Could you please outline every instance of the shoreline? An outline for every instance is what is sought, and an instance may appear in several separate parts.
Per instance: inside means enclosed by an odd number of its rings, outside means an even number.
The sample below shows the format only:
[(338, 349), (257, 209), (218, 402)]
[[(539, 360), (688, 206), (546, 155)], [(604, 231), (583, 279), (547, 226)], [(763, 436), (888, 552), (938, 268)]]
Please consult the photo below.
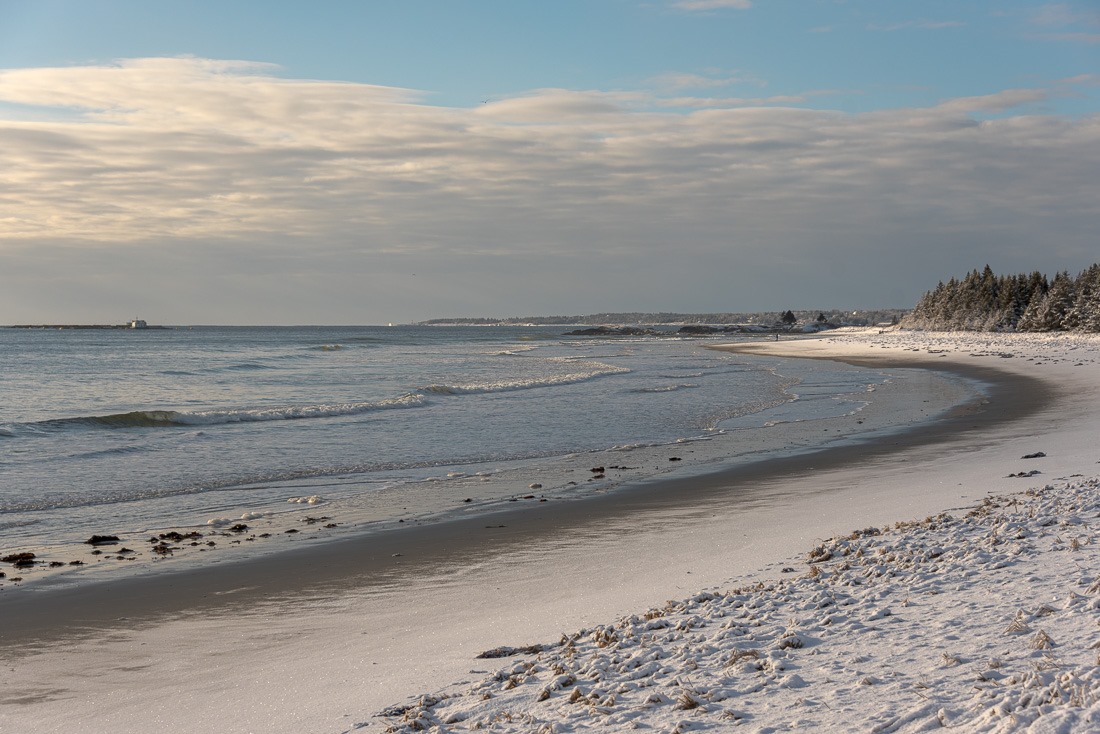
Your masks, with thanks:
[[(404, 478), (388, 486), (377, 477), (347, 478), (270, 485), (259, 500), (238, 499), (175, 517), (148, 516), (139, 523), (82, 521), (81, 530), (25, 538), (0, 549), (0, 554), (35, 552), (35, 565), (9, 573), (10, 584), (0, 578), (0, 595), (46, 591), (60, 586), (85, 585), (126, 576), (177, 572), (190, 564), (204, 568), (303, 547), (311, 542), (329, 542), (363, 535), (407, 530), (412, 525), (441, 523), (463, 516), (481, 516), (530, 504), (573, 502), (667, 478), (704, 476), (734, 465), (876, 440), (932, 419), (974, 396), (979, 384), (930, 370), (850, 368), (838, 363), (824, 370), (845, 386), (825, 401), (816, 395), (812, 361), (749, 357), (734, 363), (769, 372), (788, 383), (783, 401), (672, 440), (482, 464), (435, 467), (418, 479)], [(92, 547), (83, 541), (93, 535), (119, 537), (119, 543)], [(809, 379), (809, 396), (800, 396), (803, 379)], [(589, 471), (596, 466), (606, 467), (606, 473)]]
[[(948, 414), (878, 439), (864, 439), (853, 444), (826, 447), (787, 456), (769, 456), (729, 468), (686, 476), (658, 477), (623, 484), (605, 492), (548, 503), (503, 509), (357, 534), (196, 567), (170, 568), (137, 575), (97, 579), (69, 587), (21, 589), (18, 593), (0, 594), (0, 613), (7, 622), (0, 631), (0, 646), (43, 638), (55, 639), (58, 631), (90, 633), (121, 617), (140, 624), (195, 611), (248, 606), (303, 594), (315, 598), (337, 593), (348, 585), (390, 584), (405, 574), (415, 574), (444, 565), (460, 566), (480, 554), (508, 555), (518, 547), (539, 543), (566, 532), (595, 528), (608, 521), (664, 512), (688, 502), (706, 504), (730, 499), (750, 503), (758, 501), (750, 485), (839, 470), (858, 462), (889, 460), (899, 452), (935, 446), (1034, 414), (1051, 399), (1054, 388), (1037, 379), (992, 368), (924, 360), (917, 366), (911, 361), (874, 356), (857, 358), (818, 358), (883, 369), (920, 367), (979, 381), (991, 387), (989, 396), (949, 410)], [(756, 343), (714, 346), (723, 351), (756, 353)]]
[[(1098, 475), (1094, 444), (1100, 400), (1100, 340), (977, 339), (972, 336), (862, 333), (779, 344), (807, 355), (960, 370), (990, 385), (988, 403), (874, 442), (745, 465), (727, 473), (648, 483), (589, 499), (418, 527), (356, 543), (343, 541), (222, 567), (105, 582), (89, 595), (61, 589), (35, 594), (41, 603), (0, 598), (0, 615), (13, 621), (0, 645), (0, 659), (21, 683), (19, 690), (0, 697), (0, 728), (80, 733), (76, 720), (127, 732), (180, 721), (209, 730), (282, 732), (405, 729), (429, 702), (494, 685), (491, 716), (523, 713), (502, 731), (529, 731), (530, 716), (608, 716), (601, 705), (572, 707), (555, 691), (545, 707), (535, 701), (536, 686), (492, 684), (540, 662), (530, 656), (478, 661), (477, 654), (504, 646), (543, 645), (639, 623), (655, 610), (686, 609), (666, 631), (673, 639), (694, 637), (702, 610), (694, 600), (752, 587), (754, 603), (767, 605), (776, 647), (760, 651), (767, 678), (726, 705), (754, 727), (791, 728), (799, 716), (831, 716), (819, 731), (842, 732), (854, 721), (841, 711), (871, 711), (882, 720), (911, 705), (926, 681), (946, 681), (936, 666), (940, 653), (960, 662), (947, 690), (969, 691), (970, 669), (986, 654), (990, 681), (1000, 660), (966, 636), (994, 624), (981, 645), (1005, 646), (1001, 632), (1019, 605), (1040, 605), (1034, 613), (1060, 643), (1080, 633), (1042, 620), (1064, 602), (1036, 596), (1032, 581), (1050, 590), (1075, 588), (1077, 581), (1028, 569), (1021, 580), (965, 562), (959, 584), (941, 588), (935, 576), (916, 579), (926, 589), (917, 599), (905, 584), (867, 586), (858, 605), (825, 613), (870, 615), (846, 622), (839, 648), (807, 621), (808, 608), (783, 589), (802, 589), (807, 551), (839, 542), (857, 528), (898, 526), (889, 536), (906, 540), (940, 514), (957, 516), (1042, 485)], [(685, 712), (667, 698), (629, 708), (630, 716), (667, 730), (694, 716), (727, 715), (708, 702)], [(783, 625), (798, 621), (811, 658), (782, 649)], [(827, 663), (862, 678), (845, 683), (823, 669)], [(815, 681), (813, 690), (801, 686), (798, 674), (779, 673), (785, 663)], [(713, 630), (726, 629), (725, 611), (701, 622)], [(910, 637), (878, 637), (911, 620)], [(1071, 573), (1078, 555), (1066, 554), (1057, 574)], [(1056, 540), (1065, 534), (1060, 527), (1032, 531)], [(683, 643), (674, 641), (664, 654), (679, 661)], [(730, 675), (729, 667), (699, 668), (717, 677)], [(945, 706), (947, 721), (961, 720), (961, 709)], [(850, 573), (848, 597), (865, 581)], [(1080, 535), (1082, 554), (1100, 543)], [(1041, 649), (1028, 659), (1040, 664), (1052, 653)], [(1003, 360), (1006, 342), (1019, 359)], [(1047, 458), (1022, 460), (1035, 451), (1047, 451)], [(983, 556), (986, 545), (964, 546)], [(1023, 595), (1007, 602), (1006, 589)], [(1038, 478), (1017, 477), (1039, 468)], [(1015, 508), (1015, 496), (999, 504)]]

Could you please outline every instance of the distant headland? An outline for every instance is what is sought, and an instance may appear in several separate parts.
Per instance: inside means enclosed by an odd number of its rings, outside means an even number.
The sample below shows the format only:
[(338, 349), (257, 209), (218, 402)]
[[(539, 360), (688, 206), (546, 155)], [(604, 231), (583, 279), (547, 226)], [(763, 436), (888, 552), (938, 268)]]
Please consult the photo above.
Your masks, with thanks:
[(9, 328), (63, 330), (69, 329), (76, 330), (159, 330), (172, 328), (167, 326), (149, 325), (146, 321), (139, 319), (134, 319), (128, 322), (121, 324), (41, 324), (13, 325)]
[(836, 309), (722, 313), (626, 312), (580, 315), (527, 316), (498, 318), (490, 317), (440, 318), (417, 322), (417, 325), (432, 326), (617, 326), (627, 325), (640, 326), (738, 326), (771, 327), (781, 323), (787, 329), (791, 323), (827, 322), (839, 326), (863, 326), (895, 321), (905, 316), (910, 309), (881, 308), (853, 311)]

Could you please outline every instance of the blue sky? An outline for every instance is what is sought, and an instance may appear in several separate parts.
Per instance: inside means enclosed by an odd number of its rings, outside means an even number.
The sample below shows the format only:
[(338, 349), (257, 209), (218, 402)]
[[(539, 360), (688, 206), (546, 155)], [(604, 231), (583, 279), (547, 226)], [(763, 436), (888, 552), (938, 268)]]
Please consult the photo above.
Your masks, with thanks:
[(1001, 272), (1078, 270), (1100, 259), (1100, 95), (1100, 4), (1093, 2), (889, 2), (870, 0), (605, 0), (536, 2), (68, 2), (0, 0), (0, 297), (0, 322), (145, 319), (166, 323), (373, 323), (434, 317), (642, 310), (714, 311), (907, 306), (938, 281), (988, 263)]

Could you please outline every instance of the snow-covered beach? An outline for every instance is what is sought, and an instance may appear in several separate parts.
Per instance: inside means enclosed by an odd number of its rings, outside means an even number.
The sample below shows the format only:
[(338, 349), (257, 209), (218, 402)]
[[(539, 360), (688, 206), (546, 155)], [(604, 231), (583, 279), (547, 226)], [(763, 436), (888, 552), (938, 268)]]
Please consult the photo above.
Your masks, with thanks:
[[(766, 351), (866, 358), (870, 349), (902, 350), (957, 359), (1020, 359), (1027, 371), (1053, 368), (1047, 376), (1077, 398), (1081, 413), (1067, 412), (1061, 430), (1037, 430), (1032, 440), (1050, 449), (1017, 456), (1000, 448), (1004, 462), (975, 456), (971, 469), (986, 476), (965, 476), (966, 497), (982, 501), (925, 517), (860, 528), (818, 542), (780, 571), (791, 578), (772, 576), (731, 589), (709, 590), (544, 642), (539, 649), (497, 649), (487, 653), (516, 658), (471, 686), (445, 689), (383, 711), (386, 731), (578, 731), (597, 729), (681, 732), (699, 730), (925, 731), (946, 727), (969, 731), (1075, 732), (1100, 730), (1100, 535), (1100, 483), (1097, 472), (1095, 409), (1098, 345), (1094, 338), (890, 334), (882, 338), (829, 338)], [(910, 492), (945, 479), (930, 465), (927, 479), (906, 478)], [(1026, 488), (1006, 492), (1006, 481), (1023, 482)]]
[(535, 648), (496, 648), (485, 655), (518, 658), (472, 685), (441, 691), (383, 711), (384, 731), (581, 731), (590, 729), (684, 731), (727, 729), (895, 732), (951, 727), (969, 731), (1083, 732), (1100, 728), (1100, 667), (1097, 660), (1097, 621), (1100, 610), (1096, 518), (1100, 509), (1097, 480), (1062, 482), (1006, 498), (990, 499), (965, 514), (949, 513), (883, 528), (871, 527), (828, 540), (812, 548), (792, 579), (699, 594), (595, 627), (579, 630)]
[[(994, 369), (1021, 394), (997, 393), (988, 406), (939, 421), (924, 433), (755, 468), (737, 475), (737, 503), (715, 477), (682, 480), (680, 500), (635, 509), (625, 494), (493, 517), (501, 535), (453, 545), (434, 528), (434, 541), (380, 543), (356, 562), (373, 568), (372, 586), (360, 589), (330, 567), (340, 559), (323, 545), (279, 562), (207, 568), (202, 580), (181, 576), (121, 581), (67, 601), (102, 606), (105, 616), (83, 630), (57, 629), (67, 611), (33, 599), (6, 607), (12, 621), (0, 656), (13, 682), (0, 699), (0, 729), (16, 731), (132, 730), (179, 723), (220, 731), (327, 731), (431, 728), (518, 731), (651, 728), (660, 731), (718, 728), (904, 731), (948, 725), (999, 731), (1047, 725), (1080, 731), (1096, 713), (1096, 573), (1095, 534), (1100, 340), (1082, 336), (944, 335), (870, 330), (738, 347), (768, 354), (940, 367), (949, 363), (975, 376)], [(479, 651), (533, 645), (547, 648), (506, 658), (475, 659)], [(1013, 406), (1030, 402), (1025, 419), (1011, 420)]]

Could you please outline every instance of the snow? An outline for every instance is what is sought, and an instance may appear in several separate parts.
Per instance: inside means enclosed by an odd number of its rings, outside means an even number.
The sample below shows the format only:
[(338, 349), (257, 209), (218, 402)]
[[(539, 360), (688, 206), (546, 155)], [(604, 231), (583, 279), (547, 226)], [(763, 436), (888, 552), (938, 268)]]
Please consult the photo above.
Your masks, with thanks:
[[(567, 529), (551, 541), (457, 559), (428, 573), (394, 575), (387, 583), (250, 600), (248, 577), (217, 606), (136, 625), (121, 619), (109, 634), (66, 636), (63, 643), (22, 648), (8, 636), (0, 652), (7, 685), (0, 693), (0, 731), (81, 732), (179, 727), (226, 732), (458, 731), (711, 730), (921, 731), (949, 726), (965, 731), (1070, 732), (1100, 729), (1098, 518), (1099, 514), (1100, 338), (1081, 335), (930, 334), (870, 328), (752, 345), (758, 353), (792, 356), (904, 359), (919, 364), (960, 362), (1036, 376), (1056, 389), (1051, 404), (1036, 415), (943, 445), (908, 448), (896, 455), (764, 482), (745, 490), (737, 503), (717, 500)], [(477, 660), (482, 651), (533, 646), (540, 650)]]
[(535, 655), (524, 655), (469, 687), (422, 697), (412, 704), (385, 710), (381, 725), (385, 731), (482, 731), (507, 732), (654, 729), (665, 732), (713, 729), (914, 732), (949, 726), (971, 731), (1067, 731), (1100, 726), (1100, 669), (1097, 665), (1097, 622), (1100, 617), (1099, 483), (1091, 480), (1064, 482), (986, 501), (969, 512), (947, 513), (882, 529), (870, 528), (830, 539), (808, 552), (797, 577), (713, 593), (708, 591), (603, 625), (566, 634)]
[(1047, 375), (1089, 408), (1087, 426), (1063, 416), (1062, 431), (1074, 432), (1072, 448), (1064, 436), (1048, 433), (1040, 439), (1063, 461), (1049, 462), (1045, 451), (1022, 455), (1038, 467), (1006, 476), (997, 469), (1017, 463), (971, 461), (985, 476), (967, 478), (972, 497), (985, 495), (977, 506), (840, 534), (810, 548), (796, 566), (782, 569), (796, 575), (693, 596), (588, 628), (570, 632), (468, 686), (453, 686), (383, 710), (374, 726), (386, 731), (440, 731), (549, 732), (640, 729), (673, 732), (738, 729), (765, 732), (780, 730), (913, 732), (947, 727), (989, 732), (1100, 730), (1100, 545), (1100, 480), (1079, 474), (1002, 495), (1003, 478), (1030, 479), (1049, 471), (1095, 463), (1098, 339), (1078, 336), (939, 335), (894, 331), (887, 334), (850, 334), (784, 347), (782, 353), (859, 356), (879, 348), (976, 360), (1020, 358), (1028, 373), (1040, 364), (1062, 374)]

